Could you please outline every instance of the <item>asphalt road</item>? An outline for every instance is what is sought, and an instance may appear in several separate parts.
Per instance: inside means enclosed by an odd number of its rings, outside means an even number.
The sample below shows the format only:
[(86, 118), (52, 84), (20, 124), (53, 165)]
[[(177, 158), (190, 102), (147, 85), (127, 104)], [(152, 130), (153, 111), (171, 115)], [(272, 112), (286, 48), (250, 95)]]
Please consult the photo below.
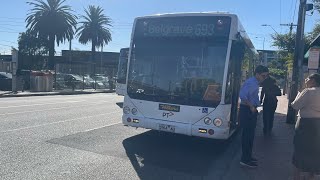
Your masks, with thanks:
[(90, 95), (52, 96), (5, 98), (0, 99), (0, 180), (13, 179), (64, 179), (72, 179), (76, 180), (83, 179), (113, 179), (117, 180), (128, 179), (158, 180), (173, 179), (189, 180), (200, 179), (223, 179), (233, 165), (239, 163), (240, 138), (238, 133), (228, 141), (220, 141), (159, 132), (142, 129), (126, 127), (121, 124), (121, 104), (123, 97), (112, 94), (92, 94)]

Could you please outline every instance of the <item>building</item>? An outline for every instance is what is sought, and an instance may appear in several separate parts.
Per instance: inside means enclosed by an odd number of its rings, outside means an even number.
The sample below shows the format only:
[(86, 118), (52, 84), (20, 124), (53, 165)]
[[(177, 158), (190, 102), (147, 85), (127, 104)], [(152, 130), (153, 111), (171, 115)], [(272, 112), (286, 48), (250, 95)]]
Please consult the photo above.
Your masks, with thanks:
[(69, 73), (82, 75), (87, 74), (104, 74), (110, 76), (115, 76), (117, 69), (119, 58), (120, 53), (118, 52), (96, 52), (94, 61), (91, 61), (91, 51), (76, 51), (62, 50), (62, 55), (60, 56), (56, 56), (56, 71), (62, 73)]
[(257, 50), (259, 54), (260, 63), (263, 65), (268, 66), (270, 62), (275, 61), (277, 61), (279, 58), (278, 51), (272, 50)]
[[(56, 67), (55, 71), (59, 73), (69, 73), (82, 75), (85, 74), (105, 74), (109, 76), (113, 76), (116, 75), (119, 58), (119, 52), (96, 52), (95, 59), (94, 61), (91, 61), (91, 51), (76, 51), (62, 50), (61, 56), (54, 56)], [(28, 56), (19, 54), (19, 69), (32, 70), (43, 70), (46, 68), (46, 64), (48, 60), (48, 56)], [(12, 72), (11, 66), (12, 56), (10, 55), (0, 55), (0, 72)]]

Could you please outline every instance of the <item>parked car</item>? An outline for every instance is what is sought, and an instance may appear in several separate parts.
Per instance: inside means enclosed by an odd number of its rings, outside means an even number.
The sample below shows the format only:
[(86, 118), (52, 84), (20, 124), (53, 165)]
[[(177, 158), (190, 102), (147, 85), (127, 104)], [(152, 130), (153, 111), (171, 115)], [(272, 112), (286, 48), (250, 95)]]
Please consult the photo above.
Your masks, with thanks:
[(66, 88), (65, 80), (64, 76), (65, 78), (65, 74), (57, 73), (55, 76), (56, 79), (54, 81), (54, 85), (55, 89), (62, 89)]
[(95, 76), (96, 80), (97, 88), (109, 88), (109, 78), (105, 76), (101, 75), (97, 75)]
[(94, 84), (95, 82), (93, 78), (92, 78), (88, 75), (84, 75), (83, 78), (84, 76), (84, 80), (85, 88), (94, 88)]
[(11, 91), (12, 89), (12, 75), (11, 73), (1, 72), (0, 73), (0, 90), (5, 91)]
[(55, 77), (56, 77), (56, 80), (54, 82), (56, 89), (63, 89), (67, 88), (78, 89), (82, 89), (84, 84), (83, 81), (83, 77), (78, 75), (73, 74), (57, 73)]
[(82, 89), (84, 84), (83, 79), (81, 76), (73, 74), (65, 74), (64, 77), (65, 83), (67, 87), (71, 87), (73, 89)]

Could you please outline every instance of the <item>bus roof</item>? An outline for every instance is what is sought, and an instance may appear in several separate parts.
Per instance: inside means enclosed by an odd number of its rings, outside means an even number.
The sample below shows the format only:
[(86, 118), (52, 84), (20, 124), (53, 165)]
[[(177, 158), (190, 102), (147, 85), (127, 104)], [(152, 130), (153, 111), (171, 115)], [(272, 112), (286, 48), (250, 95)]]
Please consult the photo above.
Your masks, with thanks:
[(206, 16), (210, 15), (215, 16), (219, 15), (220, 16), (237, 16), (234, 14), (232, 14), (228, 12), (216, 11), (214, 12), (185, 12), (169, 13), (165, 13), (149, 15), (137, 17), (136, 19), (144, 18), (161, 17), (166, 17), (183, 16)]

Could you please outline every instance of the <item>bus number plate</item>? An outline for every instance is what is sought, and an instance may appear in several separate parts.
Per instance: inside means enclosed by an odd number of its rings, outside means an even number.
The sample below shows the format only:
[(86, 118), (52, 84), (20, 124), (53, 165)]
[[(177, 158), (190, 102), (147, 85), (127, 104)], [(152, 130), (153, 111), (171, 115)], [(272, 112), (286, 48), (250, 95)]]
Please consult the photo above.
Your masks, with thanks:
[(159, 124), (159, 130), (163, 131), (170, 132), (174, 133), (175, 131), (175, 126), (162, 124)]

